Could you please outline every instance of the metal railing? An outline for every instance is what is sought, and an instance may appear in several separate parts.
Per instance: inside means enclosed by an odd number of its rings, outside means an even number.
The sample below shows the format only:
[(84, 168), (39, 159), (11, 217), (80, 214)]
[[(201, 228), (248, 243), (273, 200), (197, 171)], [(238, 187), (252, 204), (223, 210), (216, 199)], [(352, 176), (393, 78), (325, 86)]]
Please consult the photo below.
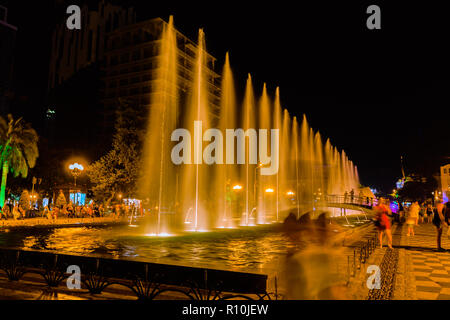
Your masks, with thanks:
[(345, 204), (361, 206), (369, 207), (373, 207), (378, 205), (379, 199), (377, 198), (364, 197), (347, 195), (325, 195), (324, 197), (326, 202), (328, 203)]
[(375, 250), (377, 246), (378, 241), (377, 234), (373, 234), (367, 241), (361, 241), (353, 250), (353, 255), (347, 256), (347, 283), (349, 283), (351, 277), (355, 277), (358, 271), (360, 271), (363, 265), (367, 263), (370, 256)]
[(72, 274), (67, 271), (69, 266), (78, 266), (81, 272), (81, 281), (85, 290), (92, 294), (100, 294), (108, 287), (112, 285), (128, 288), (139, 300), (152, 300), (163, 294), (171, 293), (191, 300), (222, 300), (235, 299), (258, 300), (270, 300), (280, 298), (275, 286), (275, 293), (267, 292), (267, 275), (230, 271), (162, 264), (130, 260), (106, 258), (91, 256), (79, 256), (67, 254), (58, 254), (47, 252), (9, 248), (0, 248), (0, 268), (10, 281), (20, 281), (26, 273), (33, 273), (41, 276), (49, 288), (56, 288)]

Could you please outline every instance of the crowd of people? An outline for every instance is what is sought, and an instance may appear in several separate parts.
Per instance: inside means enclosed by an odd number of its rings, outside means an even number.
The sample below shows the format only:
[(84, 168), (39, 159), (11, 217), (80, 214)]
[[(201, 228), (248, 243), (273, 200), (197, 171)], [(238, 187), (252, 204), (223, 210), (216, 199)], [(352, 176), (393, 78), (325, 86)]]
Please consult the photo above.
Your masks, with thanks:
[[(380, 248), (383, 246), (383, 234), (386, 234), (388, 241), (388, 247), (392, 248), (391, 222), (402, 224), (405, 223), (407, 227), (407, 236), (409, 237), (414, 236), (415, 227), (421, 224), (432, 224), (435, 226), (437, 239), (437, 251), (445, 251), (441, 245), (441, 240), (444, 226), (450, 226), (450, 202), (442, 203), (441, 201), (434, 206), (430, 203), (420, 203), (416, 201), (405, 207), (400, 202), (398, 212), (393, 213), (387, 204), (385, 200), (381, 199), (375, 209), (376, 213), (374, 221), (379, 233)], [(450, 227), (447, 232), (450, 237)]]
[(105, 206), (101, 204), (92, 203), (87, 205), (76, 205), (71, 202), (65, 205), (59, 206), (45, 205), (42, 210), (27, 210), (20, 206), (18, 202), (14, 204), (5, 203), (3, 207), (0, 211), (0, 218), (3, 220), (21, 220), (39, 217), (55, 220), (59, 218), (85, 218), (106, 217), (106, 216), (118, 218), (138, 215), (142, 215), (143, 213), (141, 209), (133, 204), (127, 205), (125, 203), (112, 205), (113, 206)]

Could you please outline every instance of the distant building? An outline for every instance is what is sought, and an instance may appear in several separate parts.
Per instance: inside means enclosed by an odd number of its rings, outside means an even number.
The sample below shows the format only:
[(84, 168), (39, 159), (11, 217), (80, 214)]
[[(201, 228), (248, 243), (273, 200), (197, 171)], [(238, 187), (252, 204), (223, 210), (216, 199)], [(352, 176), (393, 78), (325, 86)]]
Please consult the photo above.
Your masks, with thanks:
[[(65, 21), (57, 26), (53, 35), (48, 87), (49, 91), (48, 108), (45, 116), (47, 137), (52, 141), (58, 141), (57, 147), (86, 152), (95, 159), (110, 149), (114, 126), (115, 114), (121, 98), (144, 110), (151, 108), (151, 97), (155, 92), (157, 62), (159, 57), (162, 31), (166, 22), (160, 18), (136, 22), (134, 10), (109, 4), (104, 0), (95, 8), (90, 8), (86, 5), (82, 7), (82, 24), (81, 30), (67, 30)], [(196, 43), (176, 30), (178, 51), (178, 76), (181, 95), (188, 90), (193, 78), (193, 70), (195, 65)], [(213, 114), (218, 115), (220, 90), (220, 77), (214, 70), (216, 59), (207, 53), (207, 62), (210, 99)]]
[(17, 28), (14, 26), (7, 23), (7, 8), (0, 6), (0, 116), (10, 112), (9, 107), (9, 96), (11, 93), (14, 58), (14, 52)]
[[(120, 28), (108, 34), (108, 44), (105, 50), (104, 71), (104, 88), (103, 101), (105, 108), (105, 112), (116, 109), (118, 102), (118, 98), (124, 98), (136, 105), (151, 108), (151, 96), (158, 93), (156, 91), (157, 73), (160, 50), (162, 30), (166, 22), (159, 17)], [(180, 92), (187, 92), (193, 80), (197, 44), (176, 30), (178, 53), (178, 79)], [(213, 116), (218, 114), (220, 94), (220, 76), (214, 70), (216, 59), (208, 54), (207, 58), (209, 98)]]
[(440, 176), (441, 188), (442, 196), (445, 202), (449, 200), (450, 194), (450, 164), (446, 164), (448, 165), (442, 166), (440, 168)]
[(80, 70), (96, 62), (103, 60), (107, 38), (106, 33), (135, 22), (135, 14), (133, 8), (125, 8), (107, 3), (103, 0), (98, 2), (98, 7), (92, 9), (86, 4), (81, 7), (81, 30), (68, 30), (65, 20), (56, 26), (52, 36), (52, 47), (50, 60), (48, 89), (52, 89), (67, 80)]

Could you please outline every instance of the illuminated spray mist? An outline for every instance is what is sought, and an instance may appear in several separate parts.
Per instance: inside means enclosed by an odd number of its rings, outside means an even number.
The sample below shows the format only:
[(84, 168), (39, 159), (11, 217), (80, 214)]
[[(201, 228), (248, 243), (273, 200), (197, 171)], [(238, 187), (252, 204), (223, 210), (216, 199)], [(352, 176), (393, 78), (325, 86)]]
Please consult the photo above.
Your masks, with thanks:
[[(172, 16), (164, 27), (158, 59), (159, 64), (156, 87), (151, 96), (151, 103), (146, 142), (144, 149), (143, 178), (140, 184), (141, 193), (151, 202), (153, 218), (148, 230), (153, 233), (164, 234), (176, 230), (202, 231), (217, 228), (229, 228), (281, 221), (291, 210), (299, 216), (305, 212), (325, 205), (322, 200), (328, 195), (341, 195), (352, 190), (357, 192), (359, 185), (357, 169), (344, 152), (339, 152), (329, 139), (324, 143), (319, 132), (314, 132), (304, 114), (301, 124), (281, 106), (279, 87), (276, 89), (272, 100), (265, 84), (256, 104), (251, 75), (247, 79), (244, 98), (241, 104), (236, 101), (234, 84), (228, 52), (225, 57), (220, 89), (220, 109), (218, 113), (210, 102), (210, 74), (203, 30), (199, 30), (199, 34), (191, 80), (187, 88), (186, 99), (180, 99), (179, 70), (177, 62), (179, 53), (173, 21)], [(226, 159), (220, 164), (209, 165), (201, 161), (209, 146), (202, 150), (202, 141), (217, 142), (211, 128), (217, 128), (223, 133), (230, 129), (242, 128), (247, 134), (243, 148), (237, 142), (233, 148), (237, 159), (239, 151), (245, 154), (245, 163), (231, 162)], [(279, 168), (274, 175), (264, 175), (260, 172), (268, 168), (261, 149), (261, 136), (259, 129), (279, 129)], [(173, 133), (180, 127), (193, 134), (185, 141), (189, 148), (182, 151), (182, 157), (193, 158), (193, 162), (177, 164), (170, 161), (174, 146), (186, 137), (174, 139)], [(215, 157), (225, 154), (219, 152), (221, 144), (213, 152)], [(269, 155), (273, 151), (271, 145), (266, 145), (265, 150)], [(257, 148), (256, 159), (252, 151)], [(253, 132), (256, 139), (251, 139)]]

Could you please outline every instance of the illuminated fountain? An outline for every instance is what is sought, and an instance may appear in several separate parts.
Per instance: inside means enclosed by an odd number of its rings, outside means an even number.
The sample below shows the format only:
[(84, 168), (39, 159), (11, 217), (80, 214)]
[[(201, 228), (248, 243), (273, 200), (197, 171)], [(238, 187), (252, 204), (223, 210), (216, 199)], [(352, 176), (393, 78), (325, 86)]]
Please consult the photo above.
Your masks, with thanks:
[[(325, 144), (320, 133), (311, 129), (304, 114), (301, 124), (281, 104), (279, 87), (275, 90), (273, 100), (265, 83), (261, 94), (256, 100), (251, 75), (247, 78), (243, 103), (236, 102), (235, 88), (228, 52), (225, 57), (225, 63), (222, 72), (220, 110), (214, 110), (210, 97), (210, 72), (203, 30), (199, 30), (198, 42), (190, 85), (180, 92), (176, 34), (172, 17), (163, 29), (160, 48), (158, 74), (152, 92), (146, 143), (144, 150), (143, 175), (139, 188), (143, 197), (151, 206), (146, 233), (153, 235), (166, 235), (181, 231), (201, 231), (280, 222), (292, 211), (299, 217), (306, 212), (326, 208), (326, 195), (341, 195), (352, 190), (357, 193), (359, 185), (357, 169), (344, 151), (339, 152), (328, 139)], [(260, 172), (270, 164), (270, 155), (274, 155), (271, 145), (261, 144), (261, 137), (271, 135), (274, 128), (279, 130), (279, 169), (275, 175), (264, 175)], [(234, 144), (231, 156), (224, 152), (223, 142), (217, 140), (214, 127), (224, 134), (229, 129), (242, 129), (246, 134), (244, 145)], [(171, 162), (175, 144), (183, 142), (190, 146), (179, 153), (181, 158), (193, 160), (180, 164)], [(189, 133), (190, 141), (186, 141), (173, 130), (181, 128)], [(208, 151), (219, 162), (211, 164), (204, 159)], [(245, 155), (245, 162), (236, 161), (240, 153)]]
[(157, 234), (166, 233), (171, 221), (161, 219), (175, 214), (178, 188), (178, 176), (175, 167), (170, 160), (170, 149), (168, 143), (171, 133), (177, 126), (179, 103), (177, 88), (177, 48), (175, 31), (173, 27), (173, 19), (171, 15), (168, 24), (164, 26), (160, 47), (160, 54), (158, 60), (157, 77), (158, 81), (154, 83), (154, 89), (151, 98), (151, 105), (146, 142), (144, 149), (143, 175), (140, 184), (140, 189), (144, 197), (149, 200), (151, 206), (157, 212), (150, 224), (150, 229), (146, 231), (151, 234)]
[[(232, 185), (239, 177), (239, 173), (235, 165), (225, 164), (214, 167), (214, 189), (217, 193), (216, 207), (217, 213), (217, 217), (216, 222), (218, 227), (225, 228), (230, 228), (235, 226), (232, 213), (232, 194), (233, 192)], [(218, 128), (223, 132), (228, 128), (234, 128), (237, 126), (236, 117), (236, 102), (233, 76), (230, 65), (229, 56), (227, 52), (225, 59), (225, 63), (223, 68), (221, 89), (222, 95), (220, 106), (220, 116)]]
[(185, 213), (192, 208), (193, 212), (193, 217), (191, 224), (188, 228), (189, 231), (198, 231), (207, 229), (212, 221), (213, 215), (208, 214), (216, 199), (212, 198), (211, 192), (213, 184), (209, 176), (212, 172), (212, 166), (203, 163), (203, 152), (202, 148), (203, 130), (210, 128), (210, 113), (208, 101), (208, 93), (206, 75), (206, 60), (207, 58), (205, 50), (204, 32), (200, 28), (198, 38), (198, 46), (196, 54), (196, 61), (192, 86), (192, 90), (186, 108), (186, 113), (184, 116), (184, 126), (189, 132), (193, 133), (193, 163), (185, 165), (181, 167), (182, 174), (180, 183), (181, 189), (181, 214)]

